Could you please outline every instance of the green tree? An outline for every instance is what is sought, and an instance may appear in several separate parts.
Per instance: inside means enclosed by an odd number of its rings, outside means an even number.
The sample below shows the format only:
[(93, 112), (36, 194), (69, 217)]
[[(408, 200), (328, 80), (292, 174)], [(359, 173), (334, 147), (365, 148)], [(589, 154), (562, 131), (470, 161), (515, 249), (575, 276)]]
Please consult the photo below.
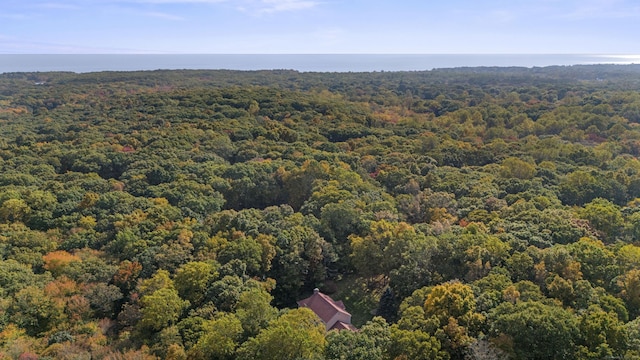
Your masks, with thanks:
[(326, 344), (324, 336), (325, 326), (315, 314), (309, 308), (299, 308), (285, 313), (273, 321), (255, 337), (248, 340), (239, 347), (237, 359), (242, 360), (254, 359), (259, 360), (284, 359), (312, 359), (321, 355)]
[(425, 315), (428, 317), (433, 316), (437, 318), (442, 325), (447, 324), (449, 318), (455, 318), (466, 324), (471, 324), (481, 319), (476, 312), (476, 300), (472, 288), (468, 285), (455, 281), (439, 285), (433, 287), (427, 296), (424, 303)]
[(580, 358), (591, 359), (601, 359), (611, 357), (622, 357), (627, 347), (628, 335), (623, 323), (618, 318), (617, 314), (605, 311), (596, 305), (592, 305), (581, 316), (579, 324), (580, 336), (581, 340), (579, 350)]
[(531, 179), (535, 174), (536, 170), (535, 166), (527, 162), (517, 158), (510, 157), (503, 161), (500, 173), (503, 177), (509, 178), (511, 177), (519, 179)]
[(404, 222), (394, 223), (384, 220), (371, 223), (368, 235), (362, 237), (354, 235), (350, 237), (352, 251), (351, 258), (354, 266), (362, 276), (371, 277), (377, 275), (384, 275), (388, 277), (390, 272), (395, 269), (399, 269), (405, 260), (412, 262), (422, 258), (429, 258), (429, 250), (434, 247), (433, 239), (425, 237), (422, 233), (416, 232), (412, 226)]
[(387, 349), (389, 345), (390, 337), (389, 327), (385, 321), (379, 317), (375, 317), (361, 327), (359, 331), (331, 331), (326, 335), (327, 343), (325, 350), (325, 360), (381, 360), (386, 359)]
[(534, 262), (531, 256), (525, 252), (514, 252), (510, 257), (506, 259), (506, 266), (511, 276), (513, 281), (528, 280), (533, 279), (533, 274)]
[(50, 275), (48, 276), (37, 275), (33, 273), (33, 269), (29, 266), (10, 259), (11, 260), (6, 260), (0, 261), (0, 287), (2, 296), (13, 295), (24, 288), (29, 286), (44, 287), (44, 285), (52, 279)]
[(158, 270), (152, 277), (143, 280), (139, 283), (138, 288), (139, 293), (143, 296), (151, 294), (158, 290), (163, 289), (175, 289), (174, 283), (170, 276), (169, 272), (165, 270)]
[(31, 209), (26, 202), (22, 199), (9, 199), (0, 204), (0, 219), (5, 222), (9, 222), (24, 221), (31, 211)]
[(95, 317), (113, 317), (117, 304), (123, 297), (123, 295), (119, 288), (114, 285), (109, 285), (105, 283), (96, 283), (95, 285), (86, 287), (85, 295), (95, 313)]
[(201, 304), (206, 295), (207, 288), (212, 280), (216, 275), (214, 266), (209, 263), (201, 262), (188, 262), (178, 269), (174, 278), (175, 287), (180, 297), (190, 302), (194, 306)]
[(442, 350), (440, 342), (438, 339), (420, 330), (404, 330), (400, 329), (396, 326), (392, 326), (390, 330), (390, 343), (388, 353), (391, 359), (408, 359), (431, 360), (429, 359), (444, 360), (449, 359), (449, 354)]
[[(234, 312), (242, 292), (246, 290), (245, 283), (242, 278), (236, 275), (226, 275), (211, 284), (207, 292), (207, 300), (211, 300), (217, 308), (223, 311)], [(220, 269), (224, 270), (225, 266)]]
[(579, 216), (584, 219), (588, 220), (591, 225), (605, 236), (606, 240), (612, 241), (618, 234), (623, 222), (622, 214), (618, 206), (617, 206), (608, 200), (600, 198), (597, 198), (585, 205), (584, 209), (579, 211)]
[(212, 320), (205, 321), (202, 326), (203, 328), (203, 334), (195, 345), (188, 353), (189, 358), (196, 359), (219, 359), (221, 360), (234, 359), (235, 352), (242, 336), (242, 328), (240, 320), (233, 314), (224, 313)]
[(11, 321), (26, 330), (27, 334), (34, 336), (39, 335), (54, 328), (64, 320), (63, 306), (55, 301), (44, 293), (42, 289), (34, 286), (27, 286), (16, 293), (13, 301), (7, 312)]
[(443, 348), (454, 356), (461, 356), (472, 342), (485, 320), (484, 316), (476, 311), (476, 300), (472, 288), (468, 285), (455, 281), (434, 286), (427, 296), (424, 305), (425, 319), (431, 324), (431, 332), (441, 343)]
[(176, 323), (180, 316), (184, 308), (188, 306), (188, 301), (181, 299), (175, 289), (171, 288), (162, 288), (144, 296), (140, 299), (142, 307), (141, 306), (142, 317), (140, 322), (142, 326), (158, 331), (167, 326)]
[(585, 279), (598, 286), (607, 286), (611, 281), (619, 272), (618, 268), (615, 264), (615, 256), (613, 252), (606, 248), (604, 244), (600, 241), (587, 238), (581, 238), (578, 242), (568, 245), (569, 251), (572, 255), (580, 264), (580, 269)]
[(260, 288), (252, 288), (242, 293), (239, 298), (236, 308), (236, 315), (240, 321), (246, 337), (252, 337), (258, 334), (262, 329), (266, 328), (270, 321), (277, 317), (277, 309), (271, 306), (271, 302), (273, 298), (268, 292)]
[(522, 301), (515, 304), (505, 302), (492, 311), (489, 316), (492, 335), (504, 350), (511, 353), (519, 359), (559, 359), (574, 358), (576, 354), (576, 345), (578, 340), (579, 330), (577, 317), (569, 311), (555, 305), (549, 305), (536, 301)]
[(618, 287), (620, 290), (619, 294), (621, 298), (625, 300), (631, 316), (634, 317), (640, 314), (640, 269), (631, 269), (619, 277), (618, 277), (616, 282)]
[(222, 239), (218, 240), (221, 248), (218, 254), (217, 260), (223, 265), (230, 261), (235, 259), (240, 260), (245, 264), (249, 275), (257, 276), (266, 272), (272, 267), (272, 261), (276, 254), (276, 250), (274, 246), (275, 239), (271, 236), (260, 234), (255, 238), (247, 235), (239, 231), (235, 231), (228, 235), (228, 239)]
[(637, 318), (631, 321), (630, 321), (624, 325), (626, 331), (628, 336), (627, 350), (625, 358), (632, 359), (638, 358), (640, 355), (640, 318)]
[(617, 262), (620, 266), (622, 271), (627, 271), (636, 268), (640, 267), (640, 247), (632, 244), (628, 244), (623, 246), (617, 250), (616, 255)]
[(307, 219), (302, 217), (292, 216), (282, 224), (283, 228), (276, 237), (276, 255), (273, 261), (273, 268), (269, 271), (268, 276), (277, 280), (278, 284), (272, 293), (275, 298), (276, 304), (289, 306), (297, 300), (301, 291), (305, 286), (313, 288), (326, 279), (326, 267), (334, 258), (332, 247), (309, 226), (285, 224), (292, 220), (301, 223)]

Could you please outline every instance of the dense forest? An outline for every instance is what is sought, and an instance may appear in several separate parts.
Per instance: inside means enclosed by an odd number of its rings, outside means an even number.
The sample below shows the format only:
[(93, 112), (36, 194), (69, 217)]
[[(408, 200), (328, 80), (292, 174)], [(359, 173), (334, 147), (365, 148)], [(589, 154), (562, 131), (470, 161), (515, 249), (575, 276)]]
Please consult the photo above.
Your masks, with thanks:
[[(409, 359), (640, 359), (640, 126), (640, 65), (596, 65), (567, 67), (438, 69), (424, 72), (302, 73), (291, 71), (172, 71), (76, 73), (4, 73), (0, 77), (0, 359), (240, 359), (394, 360)], [(344, 302), (359, 331), (327, 331), (313, 311), (295, 305), (316, 288)]]

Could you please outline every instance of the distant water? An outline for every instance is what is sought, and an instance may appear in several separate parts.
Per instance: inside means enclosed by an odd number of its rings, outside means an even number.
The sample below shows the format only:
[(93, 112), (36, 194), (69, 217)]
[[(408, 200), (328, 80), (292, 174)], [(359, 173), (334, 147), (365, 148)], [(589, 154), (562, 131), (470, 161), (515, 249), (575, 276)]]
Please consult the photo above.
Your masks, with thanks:
[(0, 73), (13, 72), (30, 72), (61, 71), (78, 72), (155, 70), (162, 69), (209, 69), (254, 70), (288, 69), (304, 72), (360, 72), (383, 71), (410, 71), (431, 70), (435, 68), (471, 67), (482, 66), (498, 66), (539, 67), (555, 65), (600, 64), (625, 64), (640, 63), (640, 55), (521, 55), (388, 55), (231, 55), (12, 55), (0, 54)]

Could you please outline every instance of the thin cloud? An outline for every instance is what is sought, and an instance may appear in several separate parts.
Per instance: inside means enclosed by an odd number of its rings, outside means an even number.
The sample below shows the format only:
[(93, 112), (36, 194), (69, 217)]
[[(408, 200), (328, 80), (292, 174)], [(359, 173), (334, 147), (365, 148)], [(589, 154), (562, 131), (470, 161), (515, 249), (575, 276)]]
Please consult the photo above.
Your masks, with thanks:
[(248, 8), (257, 8), (261, 11), (266, 12), (274, 12), (299, 10), (314, 7), (320, 3), (312, 0), (112, 0), (112, 2), (158, 4), (208, 4), (231, 3), (235, 3), (240, 7), (247, 9)]
[[(114, 0), (110, 2), (127, 3), (150, 4), (214, 4), (226, 2), (228, 0)], [(108, 2), (110, 1), (105, 1)]]
[(107, 5), (111, 4), (130, 5), (176, 5), (218, 5), (225, 4), (233, 7), (240, 11), (259, 15), (303, 10), (313, 8), (322, 3), (316, 0), (86, 0), (82, 1), (76, 0), (60, 0), (53, 2), (42, 2), (33, 4), (31, 7), (55, 9), (74, 9), (85, 8), (89, 5)]
[(320, 2), (309, 0), (242, 0), (237, 1), (236, 10), (256, 16), (272, 14), (282, 12), (298, 11), (313, 8), (320, 4)]
[(596, 19), (598, 18), (605, 19), (628, 18), (640, 16), (640, 7), (636, 5), (631, 5), (625, 1), (617, 0), (590, 0), (577, 3), (576, 8), (563, 17), (566, 18), (575, 20)]
[(497, 22), (502, 23), (511, 23), (517, 20), (519, 18), (518, 17), (514, 12), (506, 10), (495, 10), (491, 12), (490, 13), (490, 19)]
[(125, 54), (162, 53), (155, 50), (142, 49), (102, 47), (49, 42), (33, 41), (26, 39), (4, 36), (0, 36), (0, 53), (9, 54), (108, 54)]
[(320, 40), (327, 41), (335, 41), (340, 39), (344, 37), (346, 32), (341, 28), (334, 27), (332, 28), (325, 28), (317, 30), (313, 34), (314, 37)]
[(183, 17), (171, 14), (159, 12), (150, 12), (148, 13), (144, 13), (145, 16), (151, 17), (168, 20), (175, 21), (182, 21), (186, 19)]
[(32, 6), (36, 8), (49, 9), (72, 10), (76, 10), (81, 8), (80, 7), (76, 5), (70, 3), (52, 2), (46, 2), (44, 3), (37, 3)]
[(8, 19), (13, 20), (22, 20), (29, 19), (30, 17), (26, 15), (22, 14), (0, 14), (0, 18)]
[(259, 12), (267, 13), (271, 13), (287, 11), (293, 11), (307, 9), (312, 8), (318, 5), (319, 3), (315, 1), (299, 0), (262, 0), (260, 4), (264, 7)]
[(86, 8), (87, 6), (98, 5), (121, 4), (140, 4), (161, 5), (165, 4), (169, 5), (174, 4), (216, 4), (230, 1), (228, 0), (60, 0), (56, 1), (45, 1), (41, 2), (35, 1), (27, 6), (32, 7), (58, 9), (73, 9)]

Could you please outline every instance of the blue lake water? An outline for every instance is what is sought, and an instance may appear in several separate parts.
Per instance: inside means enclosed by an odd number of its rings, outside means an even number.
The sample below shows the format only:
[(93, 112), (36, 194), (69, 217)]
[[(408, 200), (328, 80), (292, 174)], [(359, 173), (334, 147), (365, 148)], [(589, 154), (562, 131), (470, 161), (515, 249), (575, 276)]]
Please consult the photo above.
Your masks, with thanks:
[(500, 66), (539, 67), (555, 65), (600, 64), (625, 64), (640, 63), (640, 55), (564, 55), (560, 54), (510, 55), (448, 55), (444, 54), (430, 55), (335, 55), (328, 54), (314, 55), (148, 55), (15, 55), (0, 54), (0, 73), (13, 72), (29, 72), (62, 71), (79, 72), (152, 70), (165, 69), (209, 69), (254, 70), (288, 69), (304, 72), (359, 72), (382, 71), (410, 71), (431, 70), (435, 68), (472, 67), (481, 66)]

